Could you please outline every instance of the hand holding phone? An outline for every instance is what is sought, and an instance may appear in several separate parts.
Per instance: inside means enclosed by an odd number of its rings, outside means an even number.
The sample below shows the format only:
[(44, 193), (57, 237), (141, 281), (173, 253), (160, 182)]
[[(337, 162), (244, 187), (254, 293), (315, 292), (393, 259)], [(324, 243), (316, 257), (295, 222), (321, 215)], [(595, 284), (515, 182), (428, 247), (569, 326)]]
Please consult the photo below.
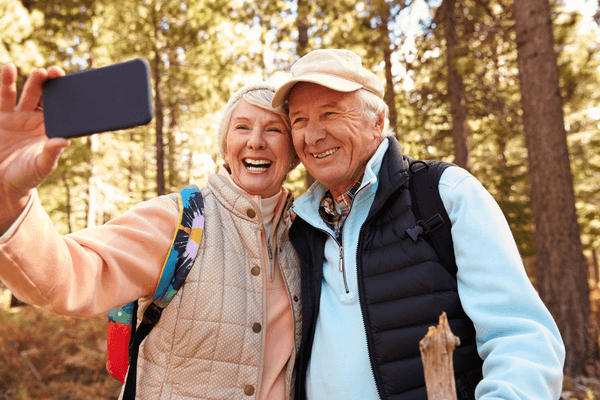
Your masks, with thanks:
[(38, 186), (56, 167), (57, 161), (65, 147), (69, 144), (68, 140), (61, 138), (46, 138), (43, 121), (43, 114), (38, 108), (42, 95), (42, 83), (48, 79), (53, 79), (64, 75), (64, 71), (58, 67), (54, 66), (47, 69), (38, 69), (31, 73), (24, 86), (20, 98), (17, 104), (17, 69), (13, 63), (6, 63), (0, 71), (0, 235), (15, 221), (22, 211), (30, 198), (32, 189)]
[(148, 124), (153, 119), (153, 107), (149, 66), (146, 60), (139, 58), (131, 61), (115, 64), (110, 66), (73, 73), (45, 82), (42, 87), (44, 120), (47, 137), (76, 137)]

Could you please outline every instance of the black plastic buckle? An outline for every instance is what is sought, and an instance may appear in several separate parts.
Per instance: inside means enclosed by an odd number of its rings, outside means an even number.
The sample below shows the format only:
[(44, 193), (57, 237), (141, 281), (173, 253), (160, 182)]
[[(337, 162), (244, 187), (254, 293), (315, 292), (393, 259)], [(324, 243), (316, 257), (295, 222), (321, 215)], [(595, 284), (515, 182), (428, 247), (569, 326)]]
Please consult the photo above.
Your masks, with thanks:
[(163, 309), (159, 307), (156, 303), (152, 302), (147, 308), (144, 312), (142, 323), (146, 325), (154, 325), (159, 321)]
[(417, 221), (417, 225), (413, 228), (407, 229), (406, 232), (412, 240), (416, 242), (418, 240), (418, 236), (423, 234), (424, 235), (428, 234), (436, 230), (442, 226), (445, 222), (439, 213), (438, 213), (425, 222), (421, 220)]
[(423, 233), (423, 226), (422, 228), (423, 221), (419, 220), (414, 228), (410, 228), (406, 230), (406, 234), (408, 234), (413, 241), (416, 242), (417, 240), (419, 235)]

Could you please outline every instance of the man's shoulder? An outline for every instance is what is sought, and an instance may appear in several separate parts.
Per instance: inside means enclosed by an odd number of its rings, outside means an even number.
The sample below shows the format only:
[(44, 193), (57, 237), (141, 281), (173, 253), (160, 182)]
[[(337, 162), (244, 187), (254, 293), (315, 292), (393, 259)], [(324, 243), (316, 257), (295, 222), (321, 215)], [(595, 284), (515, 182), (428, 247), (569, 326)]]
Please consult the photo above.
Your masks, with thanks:
[(442, 174), (439, 183), (440, 187), (442, 186), (446, 186), (454, 188), (458, 186), (462, 182), (471, 178), (476, 180), (468, 171), (461, 167), (452, 164), (445, 169)]

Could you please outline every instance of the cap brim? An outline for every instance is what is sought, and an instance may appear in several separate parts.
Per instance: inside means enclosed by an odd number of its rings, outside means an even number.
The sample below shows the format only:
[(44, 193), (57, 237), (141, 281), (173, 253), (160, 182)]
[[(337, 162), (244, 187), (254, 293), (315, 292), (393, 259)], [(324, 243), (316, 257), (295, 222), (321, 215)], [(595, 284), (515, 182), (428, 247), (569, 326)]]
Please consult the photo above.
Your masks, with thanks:
[(300, 82), (305, 82), (314, 83), (336, 91), (345, 92), (353, 92), (363, 87), (363, 85), (359, 83), (335, 76), (319, 73), (312, 74), (306, 74), (300, 77), (290, 80), (277, 89), (272, 100), (272, 105), (274, 108), (279, 106), (284, 103), (294, 85)]

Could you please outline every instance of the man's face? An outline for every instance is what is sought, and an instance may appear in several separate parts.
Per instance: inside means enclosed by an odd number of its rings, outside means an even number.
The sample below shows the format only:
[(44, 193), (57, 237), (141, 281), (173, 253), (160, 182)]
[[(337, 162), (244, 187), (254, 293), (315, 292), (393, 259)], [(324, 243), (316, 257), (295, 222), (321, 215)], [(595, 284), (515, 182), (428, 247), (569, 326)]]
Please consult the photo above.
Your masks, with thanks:
[(367, 119), (362, 110), (362, 105), (357, 92), (346, 93), (335, 91), (316, 84), (303, 82), (294, 86), (289, 97), (289, 103), (293, 142), (300, 159), (309, 173), (328, 188), (335, 197), (349, 189), (362, 175), (368, 161), (379, 145), (383, 128), (383, 117), (377, 120)]

